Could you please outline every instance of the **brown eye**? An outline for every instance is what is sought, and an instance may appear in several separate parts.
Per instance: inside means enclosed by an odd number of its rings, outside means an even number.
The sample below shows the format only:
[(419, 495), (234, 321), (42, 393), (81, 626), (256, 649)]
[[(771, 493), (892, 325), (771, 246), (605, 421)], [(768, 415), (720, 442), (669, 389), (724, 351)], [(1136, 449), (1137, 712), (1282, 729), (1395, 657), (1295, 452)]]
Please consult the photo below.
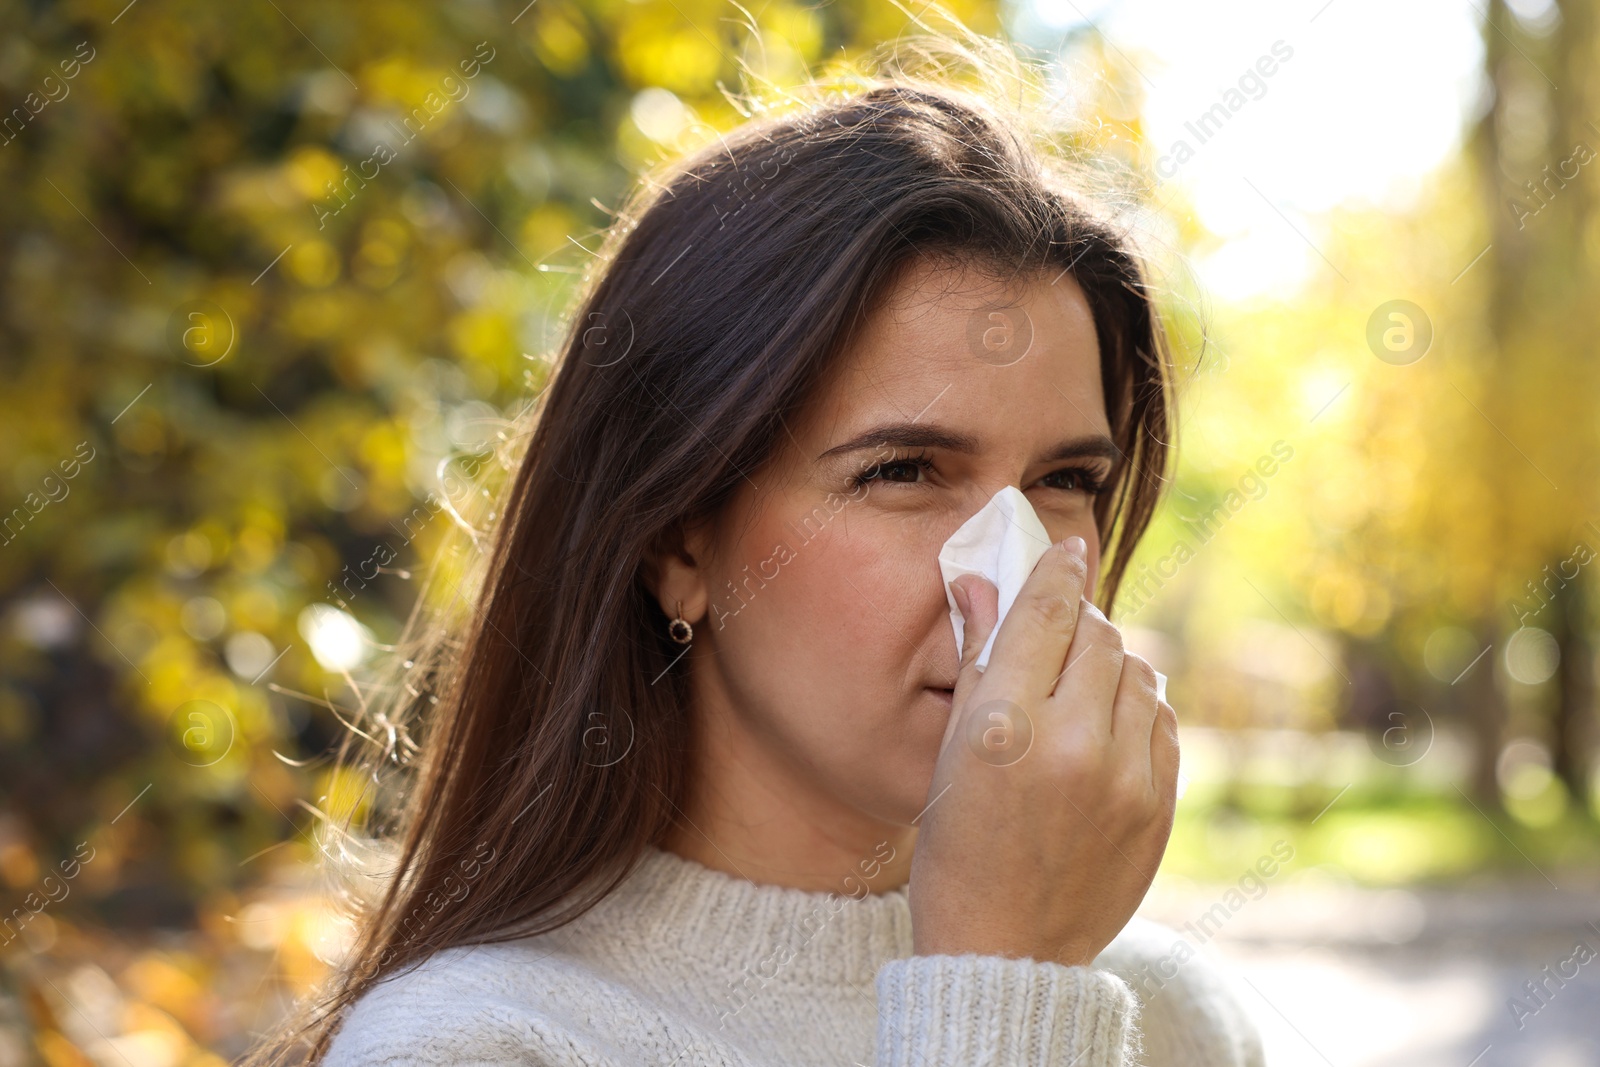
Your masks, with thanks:
[[(883, 465), (880, 469), (883, 479), (889, 481), (916, 481), (921, 469), (916, 463), (909, 461), (898, 461), (893, 463)], [(897, 472), (906, 477), (897, 477), (882, 472)]]
[(1084, 468), (1065, 468), (1046, 475), (1045, 480), (1048, 487), (1071, 492), (1083, 492), (1089, 495), (1098, 494), (1103, 488), (1103, 482), (1095, 473)]
[[(852, 484), (857, 488), (876, 481), (891, 482), (901, 484), (917, 484), (917, 470), (932, 472), (934, 463), (925, 456), (915, 456), (906, 459), (892, 460), (874, 464), (852, 477)], [(897, 472), (911, 477), (900, 477), (886, 474), (886, 472)]]

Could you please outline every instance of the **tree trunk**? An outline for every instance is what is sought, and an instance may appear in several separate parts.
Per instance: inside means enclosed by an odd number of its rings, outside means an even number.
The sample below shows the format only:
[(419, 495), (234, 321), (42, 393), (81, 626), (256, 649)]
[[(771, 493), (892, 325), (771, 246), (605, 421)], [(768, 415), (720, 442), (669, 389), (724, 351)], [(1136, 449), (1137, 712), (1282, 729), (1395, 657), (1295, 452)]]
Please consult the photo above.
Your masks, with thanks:
[(1581, 575), (1559, 589), (1551, 606), (1552, 631), (1560, 650), (1560, 663), (1557, 676), (1558, 687), (1551, 731), (1552, 766), (1555, 773), (1581, 808), (1587, 807), (1595, 700), (1594, 651), (1588, 632), (1588, 617), (1585, 584)]

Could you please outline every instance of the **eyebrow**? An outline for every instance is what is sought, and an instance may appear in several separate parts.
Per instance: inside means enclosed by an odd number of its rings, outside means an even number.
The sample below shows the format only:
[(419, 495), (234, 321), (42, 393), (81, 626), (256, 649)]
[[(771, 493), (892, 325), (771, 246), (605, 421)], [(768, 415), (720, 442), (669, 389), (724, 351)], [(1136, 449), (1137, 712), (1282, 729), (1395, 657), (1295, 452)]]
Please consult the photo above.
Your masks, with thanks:
[[(977, 454), (980, 450), (979, 438), (933, 425), (910, 422), (895, 422), (874, 427), (820, 454), (818, 460), (855, 451), (887, 445), (897, 448), (933, 447), (964, 454)], [(1102, 434), (1089, 434), (1060, 441), (1037, 458), (1038, 463), (1080, 458), (1103, 458), (1115, 463), (1123, 458), (1122, 452), (1109, 436)]]

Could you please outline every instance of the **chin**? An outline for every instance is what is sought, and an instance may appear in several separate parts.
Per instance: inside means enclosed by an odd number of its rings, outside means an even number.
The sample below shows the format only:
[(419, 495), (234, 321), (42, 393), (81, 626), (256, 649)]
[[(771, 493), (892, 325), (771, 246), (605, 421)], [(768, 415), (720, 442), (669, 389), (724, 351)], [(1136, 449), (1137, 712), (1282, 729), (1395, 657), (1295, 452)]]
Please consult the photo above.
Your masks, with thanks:
[(853, 753), (850, 764), (841, 765), (825, 759), (820, 753), (813, 756), (816, 766), (825, 766), (834, 791), (853, 807), (870, 817), (908, 828), (929, 804), (929, 792), (948, 720), (950, 701), (923, 689), (894, 718), (874, 725), (866, 752)]
[(885, 769), (893, 779), (892, 793), (895, 804), (892, 820), (906, 826), (921, 825), (911, 822), (924, 812), (931, 798), (930, 791), (946, 725), (946, 717), (941, 715), (937, 721), (925, 724), (920, 722), (908, 733), (897, 759)]

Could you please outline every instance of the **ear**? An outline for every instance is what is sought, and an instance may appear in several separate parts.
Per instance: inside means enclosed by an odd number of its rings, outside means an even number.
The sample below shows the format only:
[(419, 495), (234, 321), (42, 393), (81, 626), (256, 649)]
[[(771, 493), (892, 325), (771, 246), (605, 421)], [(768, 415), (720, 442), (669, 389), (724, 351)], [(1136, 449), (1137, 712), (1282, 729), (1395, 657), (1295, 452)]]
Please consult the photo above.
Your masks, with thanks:
[(642, 562), (641, 575), (647, 587), (668, 619), (680, 616), (695, 626), (707, 615), (711, 599), (708, 563), (711, 557), (712, 535), (710, 523), (677, 526), (664, 532)]

